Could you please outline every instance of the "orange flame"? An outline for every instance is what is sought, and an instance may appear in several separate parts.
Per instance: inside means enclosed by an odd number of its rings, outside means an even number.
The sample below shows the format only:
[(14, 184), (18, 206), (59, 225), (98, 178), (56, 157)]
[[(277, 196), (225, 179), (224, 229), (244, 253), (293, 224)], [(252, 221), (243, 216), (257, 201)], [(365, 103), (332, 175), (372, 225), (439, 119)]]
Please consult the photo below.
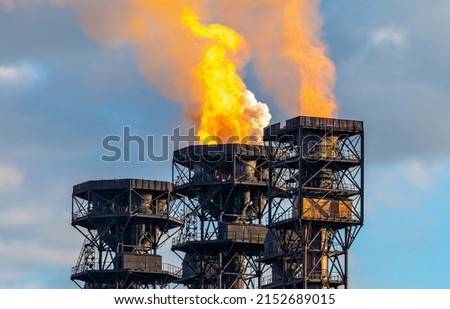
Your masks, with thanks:
[(333, 117), (337, 115), (337, 108), (333, 90), (335, 79), (335, 71), (333, 63), (327, 56), (327, 48), (321, 37), (321, 28), (323, 23), (319, 10), (320, 0), (241, 0), (237, 1), (217, 0), (221, 20), (227, 25), (237, 29), (246, 38), (252, 57), (253, 67), (258, 78), (260, 89), (273, 98), (273, 102), (279, 106), (286, 115), (291, 116), (298, 113), (311, 116)]
[[(300, 110), (303, 115), (325, 117), (331, 117), (335, 116), (337, 109), (334, 95), (332, 91), (335, 81), (335, 68), (333, 63), (326, 55), (326, 48), (325, 44), (321, 42), (319, 33), (322, 22), (318, 10), (318, 5), (319, 1), (301, 0), (290, 0), (284, 9), (285, 19), (284, 17), (285, 43), (286, 41), (285, 50), (286, 56), (294, 62), (297, 66), (299, 77), (301, 84), (299, 95)], [(291, 21), (299, 21), (297, 24)]]
[(198, 133), (202, 141), (207, 137), (216, 136), (226, 139), (233, 135), (240, 137), (245, 136), (249, 131), (250, 123), (240, 123), (243, 115), (242, 93), (245, 89), (245, 85), (237, 73), (236, 68), (234, 64), (227, 55), (227, 51), (235, 52), (244, 39), (232, 30), (218, 24), (206, 26), (200, 24), (197, 17), (188, 10), (185, 10), (182, 19), (183, 23), (187, 25), (197, 37), (210, 40), (208, 46), (204, 54), (201, 64), (196, 68), (195, 73), (204, 83), (205, 88), (203, 104), (201, 110), (200, 127)]
[[(218, 0), (161, 0), (157, 1), (137, 0), (94, 1), (84, 0), (66, 0), (79, 14), (85, 30), (95, 39), (114, 45), (126, 43), (134, 47), (140, 70), (150, 83), (165, 96), (181, 105), (188, 124), (198, 125), (202, 138), (210, 135), (220, 137), (223, 142), (233, 135), (240, 139), (248, 135), (261, 135), (263, 127), (269, 124), (270, 116), (267, 105), (257, 102), (238, 74), (242, 70), (248, 58), (242, 57), (243, 51), (252, 57), (254, 71), (259, 79), (259, 85), (288, 116), (298, 113), (311, 116), (334, 117), (337, 113), (336, 102), (332, 90), (335, 82), (334, 65), (328, 57), (326, 45), (321, 41), (322, 20), (319, 11), (320, 0), (242, 0), (238, 1)], [(221, 24), (203, 25), (198, 20), (219, 20)]]
[[(206, 26), (201, 24), (196, 16), (187, 9), (183, 12), (182, 21), (192, 32), (197, 37), (207, 41), (206, 46), (202, 60), (195, 70), (195, 76), (201, 79), (205, 88), (202, 107), (201, 106), (200, 127), (198, 133), (202, 141), (209, 142), (219, 141), (226, 142), (233, 142), (240, 141), (254, 133), (253, 128), (258, 122), (253, 119), (255, 115), (247, 108), (249, 103), (245, 94), (246, 86), (238, 74), (236, 66), (229, 54), (234, 53), (244, 44), (243, 38), (235, 31), (222, 25), (214, 24)], [(267, 121), (260, 128), (259, 136), (261, 136), (264, 125), (268, 125), (270, 118), (266, 117)], [(263, 114), (268, 114), (267, 108)]]

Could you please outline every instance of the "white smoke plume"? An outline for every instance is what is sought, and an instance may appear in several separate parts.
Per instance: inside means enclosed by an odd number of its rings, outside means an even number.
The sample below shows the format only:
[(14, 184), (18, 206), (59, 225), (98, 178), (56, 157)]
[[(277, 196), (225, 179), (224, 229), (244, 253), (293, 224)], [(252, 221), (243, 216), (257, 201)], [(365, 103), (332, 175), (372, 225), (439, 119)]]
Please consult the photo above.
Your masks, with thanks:
[(262, 137), (264, 127), (268, 126), (272, 117), (269, 111), (269, 108), (267, 104), (258, 101), (253, 93), (249, 90), (245, 90), (243, 95), (244, 99), (244, 109), (245, 113), (248, 117), (251, 125), (250, 135), (256, 137)]

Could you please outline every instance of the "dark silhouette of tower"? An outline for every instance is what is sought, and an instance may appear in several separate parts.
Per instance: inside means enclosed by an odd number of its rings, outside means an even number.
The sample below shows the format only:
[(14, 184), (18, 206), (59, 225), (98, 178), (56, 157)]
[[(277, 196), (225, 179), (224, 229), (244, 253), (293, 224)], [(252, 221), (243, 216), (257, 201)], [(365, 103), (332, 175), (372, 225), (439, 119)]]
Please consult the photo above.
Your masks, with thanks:
[(363, 223), (364, 212), (363, 201), (363, 122), (357, 121), (300, 116), (286, 121), (284, 128), (278, 123), (265, 128), (264, 139), (269, 144), (270, 162), (268, 221), (269, 232), (266, 239), (263, 261), (271, 266), (272, 275), (264, 279), (263, 288), (323, 288), (348, 287), (348, 251)]
[(180, 282), (191, 288), (217, 288), (230, 289), (259, 287), (264, 265), (258, 261), (263, 255), (265, 237), (267, 230), (262, 223), (263, 212), (266, 206), (268, 178), (269, 174), (266, 148), (262, 146), (235, 144), (205, 145), (191, 146), (175, 151), (173, 159), (174, 192), (179, 197), (178, 202), (184, 211), (185, 223), (181, 232), (173, 241), (172, 250), (177, 251), (182, 259), (183, 276)]
[(118, 179), (116, 180), (106, 180), (88, 181), (74, 186), (72, 198), (72, 225), (80, 231), (85, 238), (76, 266), (72, 270), (71, 279), (81, 287), (88, 288), (148, 288), (165, 287), (171, 282), (181, 277), (181, 269), (162, 262), (162, 258), (157, 251), (168, 237), (170, 231), (182, 225), (181, 217), (177, 213), (177, 209), (172, 207), (172, 184), (168, 182), (154, 181), (138, 179)]
[[(249, 289), (254, 288), (349, 288), (349, 250), (363, 224), (364, 214), (364, 134), (362, 121), (298, 116), (288, 120), (283, 128), (279, 122), (264, 129), (264, 145), (240, 144), (194, 145), (174, 151), (172, 166), (173, 183), (136, 179), (101, 180), (84, 182), (73, 187), (72, 202), (72, 225), (82, 233), (85, 239), (76, 265), (72, 270), (71, 279), (82, 288), (165, 288), (171, 283), (184, 285), (189, 288)], [(172, 249), (182, 260), (182, 268), (163, 263), (158, 249), (172, 236)]]

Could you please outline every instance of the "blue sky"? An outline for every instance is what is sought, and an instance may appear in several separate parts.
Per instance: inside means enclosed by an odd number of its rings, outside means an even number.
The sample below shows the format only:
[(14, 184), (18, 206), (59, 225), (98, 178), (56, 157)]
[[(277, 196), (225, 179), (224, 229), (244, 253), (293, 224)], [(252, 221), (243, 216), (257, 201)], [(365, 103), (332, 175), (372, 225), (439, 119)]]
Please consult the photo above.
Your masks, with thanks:
[[(183, 124), (182, 110), (177, 104), (165, 98), (143, 78), (137, 66), (133, 46), (110, 46), (94, 41), (85, 34), (75, 13), (64, 1), (0, 0), (0, 288), (76, 288), (70, 280), (70, 269), (76, 262), (84, 238), (70, 225), (72, 185), (86, 180), (129, 177), (171, 180), (171, 162), (138, 162), (136, 155), (130, 162), (101, 162), (103, 137), (113, 134), (121, 136), (124, 126), (130, 126), (133, 134), (159, 136), (170, 134), (175, 127)], [(450, 25), (450, 2), (446, 0), (421, 1), (417, 0), (339, 1), (323, 0), (320, 7), (324, 20), (324, 37), (336, 66), (337, 80), (335, 91), (342, 118), (363, 120), (365, 124), (366, 157), (365, 224), (350, 251), (350, 286), (354, 288), (450, 288), (447, 278), (450, 274), (445, 262), (450, 258), (448, 242), (450, 217), (449, 197), (450, 181), (450, 43), (447, 36)], [(244, 79), (260, 100), (268, 103), (275, 123), (297, 115), (283, 115), (258, 86), (258, 80), (249, 72)], [(166, 262), (179, 263), (179, 259), (167, 250)]]

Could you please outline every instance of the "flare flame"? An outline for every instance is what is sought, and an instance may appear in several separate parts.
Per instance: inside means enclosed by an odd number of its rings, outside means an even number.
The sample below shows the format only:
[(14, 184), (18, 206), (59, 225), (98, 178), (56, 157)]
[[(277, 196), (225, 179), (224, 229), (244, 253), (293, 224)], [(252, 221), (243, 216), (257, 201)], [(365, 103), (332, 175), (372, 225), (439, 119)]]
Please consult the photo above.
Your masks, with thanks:
[[(335, 67), (327, 55), (327, 48), (321, 39), (322, 18), (319, 13), (320, 0), (242, 0), (238, 1), (216, 0), (161, 0), (157, 1), (137, 0), (66, 0), (77, 12), (87, 33), (96, 40), (115, 45), (125, 43), (135, 47), (139, 68), (150, 83), (164, 95), (181, 105), (188, 125), (193, 124), (198, 127), (198, 133), (203, 141), (208, 135), (228, 143), (233, 136), (236, 142), (249, 135), (261, 136), (263, 127), (267, 126), (271, 117), (267, 105), (257, 101), (240, 76), (247, 62), (251, 60), (262, 91), (269, 95), (285, 114), (299, 113), (307, 116), (333, 117), (337, 116), (337, 104), (332, 90), (335, 82)], [(200, 21), (217, 21), (211, 25)]]

